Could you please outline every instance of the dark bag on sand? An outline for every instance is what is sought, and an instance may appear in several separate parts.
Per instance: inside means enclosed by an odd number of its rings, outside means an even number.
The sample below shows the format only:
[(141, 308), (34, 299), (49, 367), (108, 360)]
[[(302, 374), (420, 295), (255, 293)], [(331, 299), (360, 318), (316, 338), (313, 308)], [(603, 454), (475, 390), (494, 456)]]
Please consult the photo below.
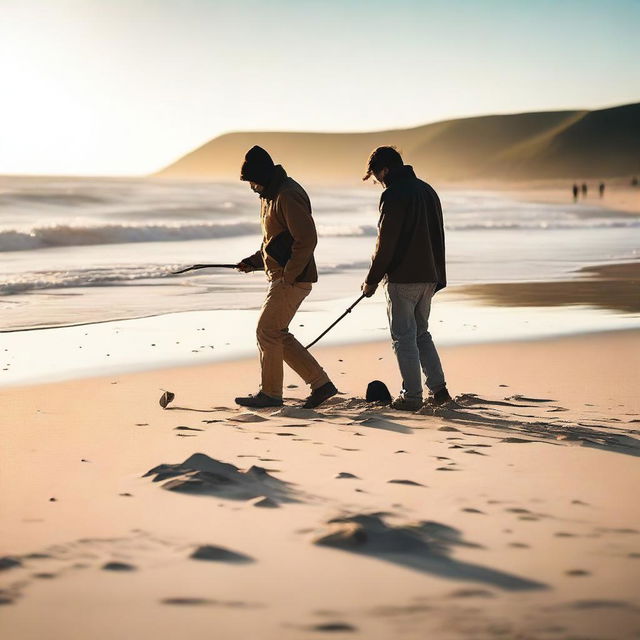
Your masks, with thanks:
[(366, 401), (371, 402), (381, 402), (390, 403), (392, 399), (391, 395), (386, 385), (382, 382), (378, 380), (374, 380), (368, 384), (366, 394)]
[(266, 246), (265, 250), (268, 255), (279, 263), (283, 268), (290, 258), (292, 253), (293, 238), (289, 231), (283, 231), (272, 239)]

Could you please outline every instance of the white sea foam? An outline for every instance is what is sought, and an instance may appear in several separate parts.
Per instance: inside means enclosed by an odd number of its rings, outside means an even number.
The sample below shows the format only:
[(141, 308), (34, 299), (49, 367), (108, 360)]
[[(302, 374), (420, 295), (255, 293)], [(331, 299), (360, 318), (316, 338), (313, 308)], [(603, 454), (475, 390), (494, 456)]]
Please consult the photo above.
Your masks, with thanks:
[[(11, 320), (17, 311), (34, 324), (47, 324), (53, 316), (58, 323), (113, 314), (113, 304), (120, 304), (122, 317), (155, 312), (169, 305), (173, 309), (250, 307), (258, 304), (264, 279), (260, 275), (238, 276), (221, 271), (192, 272), (177, 278), (166, 278), (171, 269), (197, 262), (233, 263), (257, 249), (260, 241), (259, 202), (244, 184), (166, 182), (138, 179), (0, 178), (0, 305), (3, 313), (0, 328), (25, 323)], [(475, 191), (443, 191), (442, 197), (447, 238), (448, 275), (450, 283), (562, 278), (584, 265), (630, 259), (638, 257), (640, 218), (604, 210), (596, 198), (575, 205), (516, 202), (497, 194)], [(359, 284), (375, 243), (379, 191), (375, 189), (329, 189), (309, 188), (319, 237), (316, 259), (321, 277), (313, 296), (327, 298)], [(55, 289), (80, 295), (47, 296), (45, 306), (39, 295), (15, 296), (22, 293), (48, 293)], [(183, 295), (195, 291), (206, 295)]]
[(115, 224), (86, 226), (58, 225), (38, 227), (26, 231), (12, 230), (0, 231), (0, 251), (17, 251), (66, 246), (84, 246), (89, 245), (179, 241), (224, 238), (245, 235), (254, 235), (260, 232), (259, 223), (245, 222), (233, 223), (223, 222), (219, 223), (192, 224), (188, 223), (128, 225)]
[[(0, 252), (20, 251), (58, 247), (159, 242), (176, 242), (193, 240), (214, 239), (260, 234), (260, 224), (246, 221), (237, 223), (229, 222), (149, 224), (117, 224), (78, 226), (67, 224), (37, 227), (27, 230), (7, 229), (0, 231)], [(496, 220), (452, 221), (445, 225), (448, 231), (464, 231), (537, 230), (589, 229), (640, 228), (640, 219), (630, 216), (626, 218), (604, 219), (548, 220), (524, 219), (520, 221)], [(358, 224), (317, 224), (317, 230), (320, 237), (374, 237), (377, 233), (376, 225)]]

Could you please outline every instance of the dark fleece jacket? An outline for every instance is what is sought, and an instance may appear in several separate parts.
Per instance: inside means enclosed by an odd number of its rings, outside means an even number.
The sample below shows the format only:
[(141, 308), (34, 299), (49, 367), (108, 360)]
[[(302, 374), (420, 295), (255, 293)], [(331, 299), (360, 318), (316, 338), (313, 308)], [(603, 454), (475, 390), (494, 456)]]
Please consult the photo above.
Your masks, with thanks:
[(386, 179), (387, 188), (382, 194), (379, 207), (378, 238), (370, 269), (366, 279), (367, 284), (377, 285), (386, 274), (389, 282), (400, 283), (435, 282), (437, 291), (446, 286), (445, 245), (442, 209), (438, 195), (430, 185), (417, 178), (411, 166), (405, 165), (389, 172)]

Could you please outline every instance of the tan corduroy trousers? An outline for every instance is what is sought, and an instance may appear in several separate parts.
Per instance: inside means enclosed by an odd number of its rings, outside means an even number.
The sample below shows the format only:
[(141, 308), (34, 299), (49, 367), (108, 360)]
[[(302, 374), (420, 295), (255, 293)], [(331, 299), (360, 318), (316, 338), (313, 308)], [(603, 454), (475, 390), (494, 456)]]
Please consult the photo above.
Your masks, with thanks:
[(311, 283), (297, 283), (289, 285), (280, 280), (271, 283), (257, 324), (257, 339), (260, 355), (262, 381), (261, 386), (262, 393), (281, 399), (283, 391), (283, 362), (293, 369), (313, 390), (328, 382), (329, 378), (317, 361), (289, 331), (288, 327), (300, 305), (312, 289)]

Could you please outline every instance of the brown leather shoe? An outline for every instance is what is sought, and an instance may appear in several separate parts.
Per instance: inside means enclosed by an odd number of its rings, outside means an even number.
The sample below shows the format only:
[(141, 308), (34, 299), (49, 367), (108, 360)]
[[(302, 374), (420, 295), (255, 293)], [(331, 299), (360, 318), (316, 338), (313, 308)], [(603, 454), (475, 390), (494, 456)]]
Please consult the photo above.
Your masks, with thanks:
[(320, 387), (312, 391), (311, 395), (307, 397), (303, 408), (308, 409), (312, 409), (317, 407), (328, 399), (337, 394), (338, 390), (333, 383), (330, 381)]
[(254, 408), (277, 407), (283, 406), (283, 400), (280, 398), (275, 398), (261, 392), (254, 395), (250, 395), (245, 397), (236, 397), (235, 400), (236, 404), (247, 407)]

